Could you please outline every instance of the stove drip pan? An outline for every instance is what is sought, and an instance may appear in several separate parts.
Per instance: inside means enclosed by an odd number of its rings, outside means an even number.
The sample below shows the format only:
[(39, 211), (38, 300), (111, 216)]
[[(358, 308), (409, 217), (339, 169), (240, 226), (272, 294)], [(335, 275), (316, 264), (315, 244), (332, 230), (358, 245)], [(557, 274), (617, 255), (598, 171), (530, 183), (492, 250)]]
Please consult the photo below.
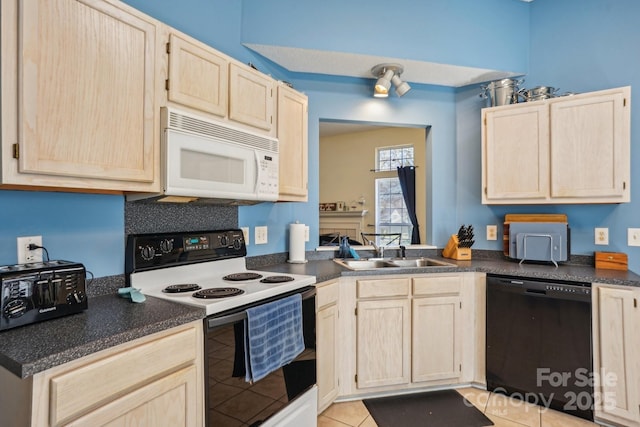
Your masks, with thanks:
[(194, 284), (173, 284), (175, 285), (170, 285), (163, 289), (162, 292), (167, 293), (184, 293), (196, 291), (201, 289), (200, 285)]
[(196, 298), (205, 299), (209, 299), (224, 298), (239, 295), (245, 292), (243, 290), (238, 288), (230, 287), (224, 288), (212, 288), (200, 290), (191, 295)]
[(250, 272), (242, 272), (240, 273), (234, 273), (227, 275), (223, 277), (223, 280), (236, 281), (245, 281), (259, 279), (263, 277), (261, 274)]
[(270, 284), (279, 283), (280, 283), (292, 281), (295, 279), (293, 277), (280, 275), (281, 276), (269, 276), (261, 280), (260, 281), (260, 282), (265, 283), (272, 283)]

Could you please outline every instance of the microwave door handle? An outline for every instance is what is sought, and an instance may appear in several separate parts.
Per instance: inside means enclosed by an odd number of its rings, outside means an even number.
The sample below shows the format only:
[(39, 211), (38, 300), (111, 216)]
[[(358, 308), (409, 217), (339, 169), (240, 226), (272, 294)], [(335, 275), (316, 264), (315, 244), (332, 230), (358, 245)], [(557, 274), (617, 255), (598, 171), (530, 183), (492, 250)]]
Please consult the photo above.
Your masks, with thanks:
[(258, 185), (260, 181), (260, 176), (261, 172), (259, 155), (257, 151), (254, 152), (255, 160), (256, 170), (254, 186), (254, 193), (258, 194)]

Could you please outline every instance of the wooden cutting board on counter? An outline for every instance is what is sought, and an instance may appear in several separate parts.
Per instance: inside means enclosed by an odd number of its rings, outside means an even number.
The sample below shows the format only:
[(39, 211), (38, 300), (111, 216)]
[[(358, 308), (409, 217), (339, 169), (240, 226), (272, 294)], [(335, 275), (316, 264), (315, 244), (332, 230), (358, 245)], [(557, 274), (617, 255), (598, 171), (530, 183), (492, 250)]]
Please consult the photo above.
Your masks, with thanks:
[(503, 226), (503, 252), (505, 256), (509, 256), (509, 224), (513, 222), (557, 222), (568, 223), (568, 218), (566, 214), (505, 214)]

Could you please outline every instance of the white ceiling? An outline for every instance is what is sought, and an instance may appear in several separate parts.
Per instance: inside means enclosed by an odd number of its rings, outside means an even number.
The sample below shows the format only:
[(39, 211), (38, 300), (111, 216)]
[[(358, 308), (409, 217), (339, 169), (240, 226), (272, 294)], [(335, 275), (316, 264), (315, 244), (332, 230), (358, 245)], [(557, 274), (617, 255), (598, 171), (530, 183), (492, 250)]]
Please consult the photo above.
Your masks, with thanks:
[(396, 63), (404, 66), (404, 71), (401, 76), (403, 80), (412, 83), (458, 87), (525, 75), (525, 73), (467, 67), (398, 58), (368, 55), (280, 46), (246, 43), (245, 46), (292, 72), (311, 73), (372, 79), (371, 68), (377, 64)]

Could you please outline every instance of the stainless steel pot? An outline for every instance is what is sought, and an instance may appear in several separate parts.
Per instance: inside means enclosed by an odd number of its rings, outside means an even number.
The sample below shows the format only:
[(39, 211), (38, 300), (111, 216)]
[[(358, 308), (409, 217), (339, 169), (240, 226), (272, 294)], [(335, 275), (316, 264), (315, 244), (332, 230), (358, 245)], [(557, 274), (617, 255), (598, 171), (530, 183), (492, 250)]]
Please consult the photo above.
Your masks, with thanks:
[(519, 86), (525, 80), (507, 79), (503, 79), (491, 82), (487, 85), (482, 87), (484, 92), (480, 94), (480, 97), (487, 100), (487, 106), (489, 107), (505, 105), (516, 103), (518, 102)]
[(558, 88), (543, 86), (538, 86), (531, 89), (523, 89), (518, 92), (521, 97), (527, 102), (542, 100), (555, 97), (557, 96), (556, 93), (558, 90)]

